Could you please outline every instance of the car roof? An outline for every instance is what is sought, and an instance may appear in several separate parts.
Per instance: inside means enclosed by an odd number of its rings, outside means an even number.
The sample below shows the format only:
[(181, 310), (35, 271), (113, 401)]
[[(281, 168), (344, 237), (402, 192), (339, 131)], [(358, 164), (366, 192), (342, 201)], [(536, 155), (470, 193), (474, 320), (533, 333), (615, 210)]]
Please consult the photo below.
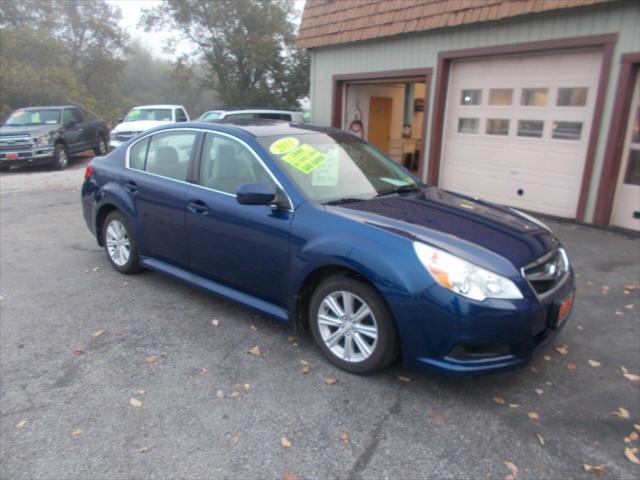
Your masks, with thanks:
[[(231, 120), (224, 120), (217, 122), (197, 122), (181, 123), (180, 127), (195, 127), (208, 130), (239, 133), (241, 131), (245, 132), (255, 137), (295, 135), (300, 135), (312, 133), (346, 133), (338, 129), (313, 125), (306, 123), (288, 122), (279, 120), (261, 119), (235, 119)], [(177, 128), (174, 123), (170, 128)]]
[(59, 106), (34, 106), (15, 109), (18, 110), (29, 110), (48, 109), (53, 109), (74, 108), (81, 108), (74, 105), (63, 105)]
[(291, 113), (304, 113), (298, 110), (284, 109), (271, 108), (267, 109), (259, 108), (238, 108), (236, 109), (214, 109), (206, 111), (205, 113), (213, 112), (230, 113)]
[(133, 107), (131, 108), (134, 109), (142, 109), (163, 108), (185, 108), (181, 105), (173, 104), (158, 104), (154, 105), (141, 105)]

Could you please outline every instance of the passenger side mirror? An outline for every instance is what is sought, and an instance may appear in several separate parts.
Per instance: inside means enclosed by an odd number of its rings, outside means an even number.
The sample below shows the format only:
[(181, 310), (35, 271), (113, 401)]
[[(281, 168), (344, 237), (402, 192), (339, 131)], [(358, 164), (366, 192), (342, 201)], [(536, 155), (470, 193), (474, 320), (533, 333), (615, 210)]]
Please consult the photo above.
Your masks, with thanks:
[(125, 117), (119, 117), (118, 116), (117, 121), (116, 123), (118, 124), (123, 122), (124, 118)]
[(245, 205), (269, 205), (275, 200), (277, 192), (273, 186), (264, 182), (257, 182), (255, 183), (246, 184), (240, 186), (237, 191), (237, 203)]

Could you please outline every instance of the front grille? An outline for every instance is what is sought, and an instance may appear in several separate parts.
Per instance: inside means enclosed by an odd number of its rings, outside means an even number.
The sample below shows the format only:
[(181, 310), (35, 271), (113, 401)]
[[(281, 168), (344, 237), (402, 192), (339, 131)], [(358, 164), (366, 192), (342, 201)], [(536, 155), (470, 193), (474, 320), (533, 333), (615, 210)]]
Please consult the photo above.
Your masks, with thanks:
[(551, 291), (563, 281), (569, 270), (569, 265), (568, 258), (564, 249), (560, 248), (543, 256), (523, 269), (523, 274), (538, 295), (543, 295)]
[(120, 132), (116, 132), (116, 139), (120, 141), (127, 141), (131, 138), (137, 135), (142, 132), (128, 131), (124, 131)]
[(26, 150), (31, 149), (33, 145), (32, 141), (32, 137), (29, 135), (14, 135), (12, 136), (4, 136), (0, 137), (0, 151), (15, 151)]

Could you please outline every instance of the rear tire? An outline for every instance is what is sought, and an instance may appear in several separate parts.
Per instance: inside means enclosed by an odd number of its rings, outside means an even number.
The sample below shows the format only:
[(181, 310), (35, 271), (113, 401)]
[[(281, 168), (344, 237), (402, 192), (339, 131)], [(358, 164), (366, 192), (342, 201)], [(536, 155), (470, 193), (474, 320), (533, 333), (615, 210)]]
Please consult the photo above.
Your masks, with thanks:
[(104, 221), (102, 229), (102, 241), (108, 258), (113, 268), (117, 271), (124, 274), (133, 274), (141, 271), (137, 243), (123, 215), (119, 211), (115, 210), (108, 214)]
[(399, 349), (397, 331), (393, 317), (381, 295), (369, 284), (359, 281), (344, 274), (340, 274), (327, 279), (318, 286), (312, 295), (309, 312), (309, 323), (314, 339), (326, 357), (338, 367), (349, 372), (359, 374), (369, 374), (387, 367), (397, 356)]
[(69, 159), (67, 147), (61, 143), (57, 143), (54, 148), (54, 161), (53, 165), (55, 169), (62, 170), (66, 168), (69, 163)]
[(96, 145), (93, 150), (96, 156), (101, 156), (105, 155), (108, 151), (108, 144), (106, 138), (103, 134), (99, 134), (98, 136)]

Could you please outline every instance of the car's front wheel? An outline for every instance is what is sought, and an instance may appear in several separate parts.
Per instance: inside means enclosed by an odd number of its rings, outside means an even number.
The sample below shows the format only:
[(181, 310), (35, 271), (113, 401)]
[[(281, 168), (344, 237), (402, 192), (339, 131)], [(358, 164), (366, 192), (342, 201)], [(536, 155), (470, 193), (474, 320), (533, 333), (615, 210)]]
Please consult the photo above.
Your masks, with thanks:
[(131, 231), (128, 226), (124, 217), (119, 211), (112, 211), (106, 217), (102, 228), (103, 244), (108, 257), (114, 269), (123, 274), (131, 274), (136, 273), (141, 270), (139, 263), (137, 244)]
[(365, 374), (380, 370), (388, 365), (396, 358), (398, 350), (397, 332), (393, 318), (380, 294), (372, 286), (345, 275), (339, 275), (330, 278), (321, 283), (315, 291), (310, 302), (310, 325), (315, 341), (330, 361), (339, 367), (352, 373)]
[(65, 145), (61, 143), (56, 143), (54, 150), (54, 167), (59, 170), (65, 169), (69, 165), (69, 160), (68, 151)]

